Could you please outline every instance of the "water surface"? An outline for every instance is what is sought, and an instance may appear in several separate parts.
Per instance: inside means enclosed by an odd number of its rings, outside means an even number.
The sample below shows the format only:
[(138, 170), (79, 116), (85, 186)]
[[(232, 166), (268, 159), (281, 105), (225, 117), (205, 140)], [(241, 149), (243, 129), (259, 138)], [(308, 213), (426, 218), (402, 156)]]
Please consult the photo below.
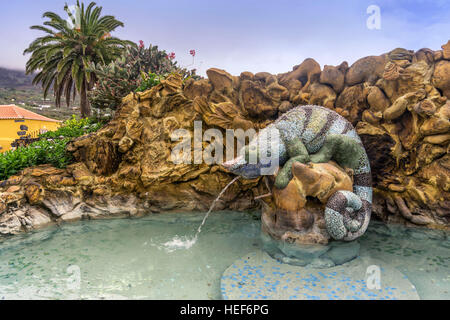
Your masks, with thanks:
[[(177, 299), (220, 299), (219, 285), (222, 274), (234, 261), (248, 253), (259, 249), (260, 224), (258, 214), (224, 211), (212, 213), (203, 228), (197, 242), (190, 249), (170, 250), (163, 245), (177, 237), (193, 237), (205, 213), (178, 213), (151, 215), (138, 219), (125, 219), (81, 222), (54, 227), (29, 234), (17, 236), (0, 243), (0, 299)], [(448, 235), (443, 232), (388, 226), (378, 223), (372, 223), (367, 232), (361, 239), (361, 254), (386, 261), (405, 274), (416, 287), (422, 299), (450, 299), (450, 241)]]

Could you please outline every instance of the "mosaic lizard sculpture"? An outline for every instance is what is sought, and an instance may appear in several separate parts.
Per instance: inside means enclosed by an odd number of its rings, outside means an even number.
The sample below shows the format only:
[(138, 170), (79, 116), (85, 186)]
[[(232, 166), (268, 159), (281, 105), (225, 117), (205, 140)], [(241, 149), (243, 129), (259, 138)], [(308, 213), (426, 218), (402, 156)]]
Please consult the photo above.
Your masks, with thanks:
[[(303, 163), (323, 163), (334, 159), (340, 166), (353, 169), (354, 173), (353, 192), (343, 190), (335, 192), (328, 200), (325, 210), (325, 219), (327, 230), (332, 238), (338, 240), (351, 241), (363, 235), (368, 226), (371, 214), (372, 192), (370, 163), (361, 141), (351, 123), (335, 112), (321, 106), (307, 105), (294, 108), (280, 116), (276, 121), (259, 132), (248, 145), (241, 150), (238, 157), (223, 164), (228, 170), (247, 179), (255, 178), (261, 175), (262, 169), (270, 167), (273, 161), (277, 161), (281, 168), (275, 180), (275, 188), (284, 189), (292, 178), (292, 164), (297, 161)], [(261, 150), (271, 150), (267, 147), (273, 143), (277, 145), (278, 152), (271, 154), (268, 161), (261, 161)], [(247, 161), (256, 157), (257, 161)], [(270, 139), (276, 136), (280, 139)]]

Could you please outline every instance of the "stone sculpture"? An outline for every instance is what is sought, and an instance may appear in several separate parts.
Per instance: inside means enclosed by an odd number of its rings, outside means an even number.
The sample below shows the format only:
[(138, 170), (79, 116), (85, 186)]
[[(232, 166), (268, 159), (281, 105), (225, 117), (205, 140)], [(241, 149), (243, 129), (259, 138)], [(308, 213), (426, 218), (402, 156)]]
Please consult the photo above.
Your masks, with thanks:
[[(277, 174), (274, 185), (278, 189), (284, 189), (293, 177), (293, 165), (297, 162), (304, 163), (325, 163), (331, 160), (336, 161), (341, 167), (353, 169), (353, 190), (338, 190), (329, 196), (325, 210), (325, 221), (327, 230), (331, 237), (337, 240), (351, 241), (361, 236), (366, 230), (370, 220), (372, 197), (371, 175), (369, 160), (360, 139), (352, 125), (346, 120), (335, 112), (319, 106), (307, 105), (292, 109), (283, 115), (272, 124), (260, 131), (256, 137), (241, 152), (237, 158), (224, 163), (224, 167), (236, 174), (248, 179), (256, 178), (262, 174), (262, 170), (270, 167), (274, 161), (283, 166)], [(277, 144), (278, 154), (272, 154), (270, 160), (263, 163), (261, 153), (272, 150), (272, 144)], [(259, 160), (251, 163), (251, 158)], [(275, 136), (281, 137), (275, 142)]]

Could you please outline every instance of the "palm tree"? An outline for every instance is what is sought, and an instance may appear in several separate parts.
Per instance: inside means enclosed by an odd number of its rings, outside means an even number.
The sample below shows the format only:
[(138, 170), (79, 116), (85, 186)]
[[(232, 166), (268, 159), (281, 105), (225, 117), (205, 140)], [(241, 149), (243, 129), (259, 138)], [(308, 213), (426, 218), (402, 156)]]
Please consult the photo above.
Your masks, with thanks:
[(76, 93), (80, 95), (80, 110), (83, 117), (91, 116), (90, 104), (87, 98), (87, 93), (93, 86), (96, 80), (96, 75), (88, 70), (89, 63), (102, 64), (108, 64), (120, 57), (126, 45), (135, 45), (131, 42), (122, 40), (110, 35), (119, 26), (123, 27), (123, 23), (117, 20), (112, 16), (101, 16), (102, 7), (97, 6), (93, 1), (85, 9), (84, 4), (78, 1), (73, 14), (66, 3), (64, 10), (69, 15), (66, 21), (54, 12), (47, 12), (43, 14), (43, 18), (49, 18), (42, 25), (32, 26), (30, 29), (44, 31), (45, 35), (34, 40), (24, 52), (24, 54), (32, 53), (26, 65), (27, 74), (38, 72), (34, 79), (33, 84), (41, 83), (44, 91), (44, 98), (48, 95), (49, 90), (53, 86), (56, 106), (61, 107), (61, 97), (64, 96), (68, 107), (71, 101), (75, 99)]

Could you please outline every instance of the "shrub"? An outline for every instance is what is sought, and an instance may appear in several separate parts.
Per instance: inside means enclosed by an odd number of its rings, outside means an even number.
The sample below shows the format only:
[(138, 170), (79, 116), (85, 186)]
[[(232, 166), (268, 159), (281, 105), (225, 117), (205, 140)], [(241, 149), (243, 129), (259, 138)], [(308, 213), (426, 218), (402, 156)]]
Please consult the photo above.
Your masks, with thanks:
[(72, 161), (72, 156), (66, 152), (65, 148), (70, 138), (63, 138), (65, 139), (51, 140), (43, 139), (28, 146), (5, 152), (0, 154), (0, 181), (4, 180), (28, 167), (43, 164), (51, 164), (56, 167), (62, 168)]
[(142, 92), (149, 89), (158, 84), (159, 84), (164, 77), (162, 76), (158, 76), (157, 74), (153, 73), (145, 74), (143, 71), (142, 74), (142, 79), (141, 83), (137, 89), (136, 88), (135, 92)]
[(93, 118), (89, 118), (77, 119), (73, 114), (71, 119), (65, 121), (62, 126), (55, 131), (50, 131), (40, 135), (41, 138), (45, 138), (56, 139), (61, 137), (68, 138), (73, 138), (81, 136), (85, 134), (97, 131), (103, 124), (100, 122), (96, 122)]
[(120, 105), (122, 98), (130, 93), (142, 88), (148, 87), (150, 83), (142, 84), (148, 80), (142, 78), (142, 73), (150, 75), (154, 74), (162, 77), (172, 72), (176, 72), (182, 74), (183, 78), (201, 78), (195, 74), (195, 70), (189, 70), (179, 67), (174, 59), (174, 53), (167, 54), (165, 50), (159, 50), (157, 46), (144, 47), (143, 42), (139, 46), (133, 47), (128, 47), (123, 57), (108, 65), (90, 64), (89, 71), (94, 72), (98, 80), (89, 94), (90, 103), (93, 108), (115, 110)]
[(91, 66), (92, 70), (96, 73), (98, 80), (91, 91), (89, 92), (88, 96), (92, 107), (98, 109), (108, 109), (115, 110), (121, 102), (122, 98), (135, 90), (139, 85), (140, 80), (136, 76), (131, 68), (127, 68), (126, 65), (125, 58), (121, 58), (114, 63), (105, 66), (99, 65), (95, 66)]
[(73, 138), (78, 137), (98, 130), (102, 126), (102, 122), (96, 122), (92, 119), (88, 118), (78, 120), (74, 115), (71, 119), (65, 121), (59, 129), (55, 131), (45, 133), (40, 135), (41, 140), (33, 143), (26, 147), (22, 147), (15, 150), (0, 153), (0, 181), (4, 180), (26, 168), (32, 166), (44, 164), (50, 164), (58, 168), (64, 168), (73, 161), (72, 155), (66, 151), (66, 144)]

